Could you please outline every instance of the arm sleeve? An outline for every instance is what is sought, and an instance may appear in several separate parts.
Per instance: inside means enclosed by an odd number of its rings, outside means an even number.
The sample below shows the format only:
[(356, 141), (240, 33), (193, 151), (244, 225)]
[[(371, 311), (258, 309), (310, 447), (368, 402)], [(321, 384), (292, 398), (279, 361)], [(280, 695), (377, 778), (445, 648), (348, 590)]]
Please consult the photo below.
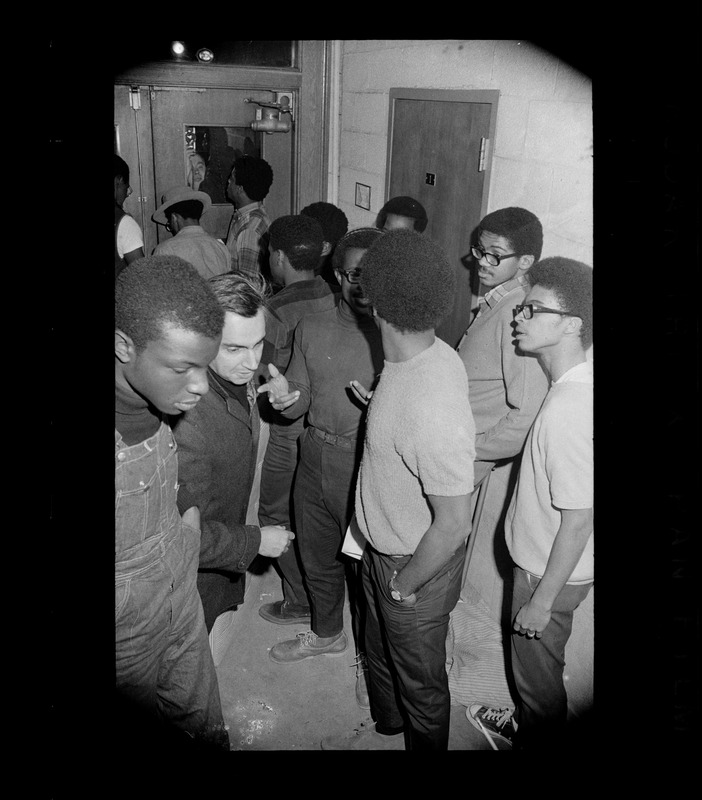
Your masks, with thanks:
[(234, 572), (244, 572), (258, 553), (261, 539), (260, 528), (253, 525), (240, 524), (229, 526), (212, 518), (212, 466), (207, 457), (206, 442), (197, 429), (184, 418), (178, 423), (178, 507), (181, 514), (194, 505), (199, 508), (201, 522), (200, 569), (218, 569)]
[(494, 426), (475, 436), (476, 459), (483, 461), (493, 461), (516, 456), (522, 450), (529, 430), (548, 391), (548, 380), (536, 358), (517, 354), (513, 340), (511, 325), (503, 327), (501, 339), (501, 361), (506, 401), (510, 409)]
[(545, 445), (545, 466), (551, 493), (551, 502), (556, 508), (571, 510), (591, 508), (594, 502), (594, 477), (593, 422), (592, 406), (585, 405), (578, 396), (578, 388), (568, 390), (568, 395), (556, 406), (550, 410)]
[[(260, 267), (262, 242), (263, 233), (262, 228), (262, 221), (256, 220), (253, 224), (247, 225), (239, 234), (236, 241), (236, 254), (232, 261), (232, 266), (239, 271), (245, 274), (252, 275), (258, 275), (261, 271)], [(234, 264), (234, 258), (238, 263)]]
[(309, 408), (311, 394), (310, 383), (305, 353), (306, 349), (304, 330), (304, 324), (300, 323), (297, 327), (294, 336), (292, 356), (285, 376), (288, 381), (290, 391), (300, 390), (300, 397), (296, 403), (281, 412), (284, 417), (291, 419), (297, 419), (307, 412)]
[(136, 220), (127, 213), (122, 218), (118, 227), (117, 238), (117, 246), (118, 254), (122, 259), (125, 254), (144, 247), (144, 242), (142, 232)]

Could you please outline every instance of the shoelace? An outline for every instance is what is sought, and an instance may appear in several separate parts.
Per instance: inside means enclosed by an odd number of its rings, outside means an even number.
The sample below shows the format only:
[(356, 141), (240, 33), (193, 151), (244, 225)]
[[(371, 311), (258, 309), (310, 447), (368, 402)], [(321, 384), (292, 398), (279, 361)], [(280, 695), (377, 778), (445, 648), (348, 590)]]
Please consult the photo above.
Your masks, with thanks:
[(356, 660), (349, 666), (356, 667), (356, 675), (357, 679), (365, 671), (367, 671), (367, 667), (365, 654), (361, 653), (356, 655)]
[(497, 727), (501, 728), (511, 721), (512, 715), (512, 711), (507, 708), (502, 708), (500, 709), (489, 709), (482, 717), (487, 721), (494, 722)]
[(297, 638), (300, 639), (300, 646), (315, 646), (318, 636), (311, 630), (303, 633), (297, 633)]

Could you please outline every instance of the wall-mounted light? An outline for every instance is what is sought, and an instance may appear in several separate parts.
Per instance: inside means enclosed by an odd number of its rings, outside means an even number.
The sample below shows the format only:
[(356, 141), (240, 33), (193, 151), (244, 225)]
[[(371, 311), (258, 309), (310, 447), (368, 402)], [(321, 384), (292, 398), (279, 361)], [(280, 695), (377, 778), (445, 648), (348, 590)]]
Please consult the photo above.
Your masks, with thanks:
[(171, 51), (173, 55), (177, 58), (181, 58), (185, 57), (186, 53), (186, 47), (184, 42), (180, 41), (173, 41), (171, 44)]
[(205, 63), (211, 63), (214, 59), (214, 55), (213, 51), (208, 48), (200, 48), (197, 53), (197, 57), (198, 61)]

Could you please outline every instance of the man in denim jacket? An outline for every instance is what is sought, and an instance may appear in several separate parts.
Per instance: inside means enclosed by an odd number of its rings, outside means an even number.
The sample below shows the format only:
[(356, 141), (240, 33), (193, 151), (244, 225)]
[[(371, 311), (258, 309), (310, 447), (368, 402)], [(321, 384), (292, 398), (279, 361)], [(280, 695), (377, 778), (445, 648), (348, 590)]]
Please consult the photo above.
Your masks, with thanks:
[[(195, 406), (208, 391), (207, 366), (218, 352), (224, 315), (207, 283), (190, 264), (174, 256), (143, 258), (124, 269), (115, 283), (115, 617), (117, 710), (126, 710), (131, 720), (156, 718), (200, 740), (228, 749), (228, 738), (223, 721), (218, 686), (196, 582), (200, 541), (199, 510), (193, 506), (182, 517), (177, 508), (178, 474), (176, 444), (166, 415), (176, 415)], [(128, 730), (137, 736), (143, 727), (135, 724)]]

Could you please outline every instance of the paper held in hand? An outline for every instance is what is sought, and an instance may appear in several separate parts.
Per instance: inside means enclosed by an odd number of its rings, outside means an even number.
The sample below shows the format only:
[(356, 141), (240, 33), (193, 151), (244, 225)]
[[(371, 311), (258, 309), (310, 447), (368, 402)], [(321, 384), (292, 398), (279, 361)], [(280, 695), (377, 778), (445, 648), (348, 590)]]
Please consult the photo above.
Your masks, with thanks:
[(360, 560), (362, 556), (365, 547), (366, 541), (358, 526), (355, 515), (354, 515), (347, 530), (342, 546), (342, 553), (350, 557)]

